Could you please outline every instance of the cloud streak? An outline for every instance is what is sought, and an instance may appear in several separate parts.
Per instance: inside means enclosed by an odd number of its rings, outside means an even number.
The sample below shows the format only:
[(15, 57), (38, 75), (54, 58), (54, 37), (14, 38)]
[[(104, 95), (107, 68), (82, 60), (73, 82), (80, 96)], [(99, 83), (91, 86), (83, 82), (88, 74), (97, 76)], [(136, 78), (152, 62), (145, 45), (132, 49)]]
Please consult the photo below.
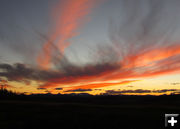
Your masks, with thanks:
[[(38, 58), (38, 62), (41, 67), (47, 69), (51, 68), (50, 67), (53, 51), (52, 46), (57, 46), (57, 48), (60, 53), (64, 53), (65, 49), (71, 44), (69, 40), (71, 38), (78, 35), (79, 34), (78, 30), (87, 20), (84, 19), (91, 11), (93, 7), (97, 2), (97, 0), (95, 3), (95, 0), (67, 0), (65, 1), (57, 4), (57, 5), (52, 12), (53, 18), (53, 19), (55, 22), (55, 29), (53, 33), (50, 38), (50, 41), (44, 44), (43, 49)], [(60, 11), (60, 15), (59, 13)]]

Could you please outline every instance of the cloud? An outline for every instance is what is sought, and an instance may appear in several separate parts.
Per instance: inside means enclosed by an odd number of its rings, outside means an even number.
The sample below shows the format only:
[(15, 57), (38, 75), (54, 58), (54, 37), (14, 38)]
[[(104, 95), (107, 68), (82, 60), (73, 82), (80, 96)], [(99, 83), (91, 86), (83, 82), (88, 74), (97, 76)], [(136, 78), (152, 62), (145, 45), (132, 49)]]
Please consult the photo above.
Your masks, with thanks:
[(123, 81), (111, 83), (102, 82), (102, 83), (87, 84), (86, 84), (78, 86), (73, 86), (69, 88), (76, 89), (81, 88), (85, 89), (94, 88), (98, 88), (112, 86), (116, 86), (126, 84), (130, 84), (128, 83), (139, 81), (137, 80), (125, 80), (127, 81)]
[[(42, 71), (27, 65), (19, 63), (17, 63), (13, 65), (9, 64), (0, 64), (0, 77), (4, 77), (9, 81), (14, 81), (25, 82), (33, 80), (39, 81), (43, 80), (42, 81), (48, 78), (51, 73), (47, 71)], [(52, 74), (51, 76), (53, 76)]]
[(135, 90), (118, 90), (120, 91), (114, 90), (108, 90), (104, 93), (106, 94), (113, 95), (124, 94), (131, 93), (129, 94), (134, 94), (149, 93), (164, 93), (171, 92), (176, 93), (180, 91), (180, 90), (176, 89), (169, 89), (155, 90), (150, 90), (139, 89)]
[(83, 92), (92, 91), (92, 89), (82, 89), (78, 88), (80, 89), (70, 90), (64, 91), (67, 92)]
[[(55, 87), (56, 85), (63, 84), (70, 84), (74, 83), (79, 82), (82, 80), (85, 80), (85, 82), (91, 82), (91, 77), (93, 81), (95, 77), (100, 75), (102, 74), (106, 74), (111, 71), (113, 71), (119, 67), (121, 67), (116, 64), (112, 64), (108, 63), (102, 64), (89, 64), (85, 66), (77, 66), (72, 64), (68, 64), (66, 65), (61, 67), (61, 69), (51, 70), (43, 70), (38, 68), (34, 68), (28, 65), (17, 63), (13, 65), (7, 64), (0, 64), (0, 77), (4, 77), (7, 78), (8, 81), (12, 81), (25, 82), (33, 80), (36, 81), (42, 82), (46, 83), (40, 88), (45, 88), (50, 86), (51, 84), (51, 87)], [(66, 62), (62, 62), (63, 64), (65, 63), (66, 64)], [(88, 78), (88, 80), (86, 79), (84, 78)]]
[(25, 78), (29, 78), (29, 74), (33, 73), (32, 72), (32, 70), (25, 67), (25, 65), (21, 64), (15, 64), (14, 66), (7, 64), (0, 64), (0, 70), (3, 72), (0, 72), (0, 76), (6, 77), (9, 81), (13, 80), (17, 80), (17, 81), (22, 79)]
[[(176, 73), (180, 73), (180, 42), (172, 39), (173, 31), (179, 27), (175, 27), (179, 24), (174, 18), (170, 19), (167, 16), (165, 12), (167, 11), (169, 2), (146, 1), (128, 2), (123, 1), (122, 6), (123, 4), (124, 13), (128, 15), (123, 15), (124, 22), (117, 24), (112, 21), (110, 25), (109, 30), (110, 46), (97, 46), (97, 51), (93, 51), (95, 58), (92, 59), (93, 64), (86, 64), (81, 66), (77, 66), (73, 64), (53, 45), (48, 45), (55, 54), (51, 57), (52, 59), (51, 64), (56, 67), (66, 75), (56, 76), (54, 78), (50, 78), (47, 83), (46, 83), (40, 87), (56, 87), (60, 85), (73, 84), (72, 88), (93, 88), (110, 86), (117, 85), (115, 84), (107, 83), (107, 81), (116, 81), (117, 84), (122, 82), (125, 80), (138, 79), (167, 75)], [(169, 7), (172, 8), (171, 13), (173, 18), (177, 15), (172, 5)], [(146, 6), (149, 7), (143, 11)], [(77, 86), (80, 82), (82, 85)], [(175, 6), (178, 10), (177, 6)]]
[(55, 90), (63, 90), (63, 88), (55, 88)]
[(46, 88), (36, 88), (39, 90), (46, 90)]
[(101, 89), (95, 89), (93, 90), (99, 91), (103, 90)]
[(128, 86), (126, 87), (135, 87), (130, 85)]
[(180, 90), (174, 89), (163, 89), (161, 90), (154, 90), (151, 92), (156, 93), (160, 93), (171, 92), (175, 92)]
[[(43, 51), (39, 54), (38, 58), (38, 62), (41, 67), (47, 69), (49, 69), (52, 62), (51, 63), (53, 53), (53, 49), (52, 46), (57, 46), (57, 51), (63, 54), (64, 54), (65, 49), (72, 43), (68, 40), (78, 35), (78, 29), (82, 27), (82, 25), (88, 20), (85, 20), (85, 17), (90, 13), (97, 2), (97, 0), (96, 1), (94, 0), (66, 0), (66, 1), (59, 3), (57, 3), (52, 12), (53, 19), (52, 20), (54, 21), (55, 27), (52, 34), (51, 33), (50, 42), (46, 42), (43, 47)], [(56, 41), (56, 45), (55, 43)]]
[(176, 82), (178, 83), (171, 83), (171, 85), (179, 85), (180, 83)]
[(151, 90), (148, 90), (138, 89), (136, 90), (123, 90), (121, 91), (109, 90), (106, 91), (106, 94), (118, 94), (131, 93), (151, 93)]

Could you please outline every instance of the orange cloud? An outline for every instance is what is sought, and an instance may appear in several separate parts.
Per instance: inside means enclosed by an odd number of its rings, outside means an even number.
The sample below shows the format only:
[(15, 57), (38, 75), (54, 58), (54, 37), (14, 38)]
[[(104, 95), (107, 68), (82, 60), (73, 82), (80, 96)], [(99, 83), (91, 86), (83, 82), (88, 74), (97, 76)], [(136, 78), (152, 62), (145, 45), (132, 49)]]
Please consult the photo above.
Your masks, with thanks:
[[(105, 83), (102, 82), (106, 81), (118, 81), (123, 82), (124, 79), (138, 79), (163, 75), (171, 74), (176, 73), (180, 73), (180, 46), (175, 44), (175, 45), (170, 46), (162, 48), (158, 49), (154, 49), (144, 52), (135, 53), (133, 56), (129, 57), (129, 55), (124, 57), (124, 59), (118, 64), (114, 64), (103, 66), (105, 65), (96, 66), (98, 65), (91, 65), (83, 68), (71, 68), (72, 75), (66, 76), (57, 77), (47, 80), (49, 81), (40, 87), (45, 87), (47, 88), (52, 87), (73, 85), (77, 85), (80, 83), (87, 83), (87, 85), (81, 86), (81, 85), (76, 87), (79, 88), (91, 88), (104, 87), (112, 85), (116, 85), (117, 84)], [(91, 84), (98, 81), (103, 83), (97, 84)], [(100, 67), (102, 69), (99, 71)], [(138, 62), (139, 64), (136, 63)]]
[(129, 83), (137, 81), (138, 80), (125, 80), (127, 81), (123, 81), (115, 83), (102, 83), (104, 82), (100, 83), (90, 84), (77, 86), (69, 87), (67, 88), (72, 90), (79, 89), (87, 89), (98, 88), (111, 86), (115, 86), (125, 84), (129, 84)]
[(64, 53), (64, 51), (70, 44), (69, 39), (79, 34), (78, 30), (87, 20), (83, 19), (91, 12), (91, 10), (95, 4), (95, 0), (67, 0), (57, 4), (57, 5), (52, 12), (53, 18), (53, 19), (55, 22), (55, 29), (49, 40), (49, 42), (45, 43), (43, 47), (43, 51), (41, 52), (40, 53), (37, 59), (38, 64), (43, 68), (45, 69), (49, 69), (50, 67), (51, 62), (51, 58), (53, 51), (51, 45), (55, 45), (59, 51), (60, 53)]

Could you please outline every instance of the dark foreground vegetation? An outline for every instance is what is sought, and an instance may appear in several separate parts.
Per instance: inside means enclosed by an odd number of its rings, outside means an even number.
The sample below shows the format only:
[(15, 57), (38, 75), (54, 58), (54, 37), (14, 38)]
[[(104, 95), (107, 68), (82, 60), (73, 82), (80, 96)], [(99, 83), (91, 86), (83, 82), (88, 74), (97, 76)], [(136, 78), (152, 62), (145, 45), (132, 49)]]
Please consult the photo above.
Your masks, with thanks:
[(164, 117), (165, 113), (180, 113), (180, 95), (146, 96), (101, 96), (79, 95), (53, 95), (49, 94), (43, 95), (18, 95), (12, 92), (4, 91), (0, 90), (0, 129), (164, 129)]

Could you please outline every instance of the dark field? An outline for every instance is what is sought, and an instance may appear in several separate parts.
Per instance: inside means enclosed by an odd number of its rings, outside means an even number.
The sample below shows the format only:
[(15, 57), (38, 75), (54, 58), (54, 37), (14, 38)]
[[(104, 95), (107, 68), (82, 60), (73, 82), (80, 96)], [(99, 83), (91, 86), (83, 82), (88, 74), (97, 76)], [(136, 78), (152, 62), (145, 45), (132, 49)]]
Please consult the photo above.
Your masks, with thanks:
[(118, 129), (164, 129), (164, 117), (165, 113), (180, 113), (180, 95), (160, 96), (92, 96), (74, 95), (70, 96), (66, 95), (37, 95), (25, 96), (21, 96), (5, 97), (1, 97), (0, 104), (0, 129), (44, 129), (42, 128), (55, 129)]

